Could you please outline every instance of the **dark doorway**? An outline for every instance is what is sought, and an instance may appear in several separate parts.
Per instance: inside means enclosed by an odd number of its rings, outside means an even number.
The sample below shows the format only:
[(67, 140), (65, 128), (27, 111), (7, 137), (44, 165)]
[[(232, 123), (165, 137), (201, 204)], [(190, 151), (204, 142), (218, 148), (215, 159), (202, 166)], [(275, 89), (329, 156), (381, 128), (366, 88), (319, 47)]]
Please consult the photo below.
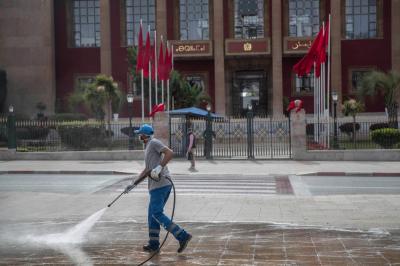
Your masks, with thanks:
[(263, 115), (267, 114), (267, 94), (266, 79), (266, 75), (264, 71), (238, 71), (234, 73), (232, 91), (232, 102), (233, 106), (232, 110), (234, 115), (240, 115), (242, 116), (246, 114), (250, 104), (255, 115)]

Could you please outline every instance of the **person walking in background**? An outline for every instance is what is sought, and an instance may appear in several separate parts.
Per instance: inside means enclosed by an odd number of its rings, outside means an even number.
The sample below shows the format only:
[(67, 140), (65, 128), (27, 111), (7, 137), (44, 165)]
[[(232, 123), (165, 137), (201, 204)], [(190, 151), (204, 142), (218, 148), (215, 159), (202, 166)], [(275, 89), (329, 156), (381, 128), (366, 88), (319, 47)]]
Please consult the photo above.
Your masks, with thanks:
[(195, 167), (195, 158), (194, 154), (196, 146), (196, 137), (193, 132), (192, 127), (188, 128), (187, 141), (188, 145), (187, 146), (187, 150), (186, 155), (187, 159), (191, 162), (191, 165), (188, 171), (197, 172), (197, 169)]
[(148, 183), (148, 188), (150, 196), (150, 200), (148, 210), (148, 219), (149, 241), (147, 245), (143, 246), (143, 250), (149, 252), (158, 252), (160, 245), (159, 239), (160, 229), (160, 224), (168, 231), (179, 241), (179, 248), (176, 252), (180, 253), (184, 250), (191, 239), (192, 235), (188, 233), (178, 225), (172, 222), (171, 219), (164, 214), (164, 207), (169, 197), (172, 186), (170, 179), (170, 174), (167, 165), (173, 156), (173, 151), (159, 140), (153, 137), (154, 132), (152, 127), (147, 124), (143, 124), (135, 133), (140, 136), (140, 140), (144, 142), (145, 146), (145, 168), (136, 179), (132, 180), (132, 183), (126, 187), (125, 192), (126, 194), (134, 187), (143, 181), (147, 177), (149, 176)]

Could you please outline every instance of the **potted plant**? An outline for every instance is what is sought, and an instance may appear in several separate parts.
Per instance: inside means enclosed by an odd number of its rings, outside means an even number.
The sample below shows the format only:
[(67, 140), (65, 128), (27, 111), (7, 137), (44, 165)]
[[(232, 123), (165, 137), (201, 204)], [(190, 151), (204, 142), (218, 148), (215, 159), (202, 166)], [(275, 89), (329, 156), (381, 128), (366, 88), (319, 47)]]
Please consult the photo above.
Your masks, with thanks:
[(364, 108), (363, 104), (358, 101), (355, 100), (355, 99), (352, 99), (345, 101), (343, 104), (342, 110), (344, 115), (347, 116), (352, 116), (353, 120), (352, 132), (353, 140), (354, 145), (355, 143), (355, 137), (357, 128), (356, 127), (356, 115), (364, 110)]

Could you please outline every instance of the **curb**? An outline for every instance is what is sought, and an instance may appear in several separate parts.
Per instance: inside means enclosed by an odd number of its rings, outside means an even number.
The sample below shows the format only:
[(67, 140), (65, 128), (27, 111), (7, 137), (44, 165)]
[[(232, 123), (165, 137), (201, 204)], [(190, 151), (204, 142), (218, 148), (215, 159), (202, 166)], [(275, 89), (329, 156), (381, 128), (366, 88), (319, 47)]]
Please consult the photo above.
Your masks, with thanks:
[[(21, 170), (12, 170), (8, 171), (0, 171), (0, 175), (3, 174), (72, 174), (70, 175), (77, 174), (85, 174), (90, 175), (88, 174), (107, 175), (132, 175), (139, 174), (135, 172), (113, 171), (103, 171), (89, 170), (85, 171), (67, 170), (49, 170), (43, 171)], [(313, 172), (315, 173), (300, 174), (297, 176), (360, 176), (364, 176), (386, 177), (390, 176), (391, 177), (400, 177), (400, 173), (368, 172)], [(275, 174), (271, 174), (269, 175), (279, 176)], [(177, 173), (177, 175), (181, 175), (181, 173)]]
[(400, 173), (396, 173), (372, 172), (316, 172), (314, 173), (302, 174), (299, 176), (368, 176), (385, 177), (389, 176), (393, 177), (400, 177)]
[(58, 170), (50, 171), (52, 170), (46, 171), (41, 171), (21, 170), (12, 170), (10, 171), (0, 171), (0, 174), (72, 174), (70, 175), (77, 174), (88, 174), (109, 175), (127, 175), (138, 174), (134, 172), (111, 171), (89, 171), (91, 170), (85, 171), (80, 171)]

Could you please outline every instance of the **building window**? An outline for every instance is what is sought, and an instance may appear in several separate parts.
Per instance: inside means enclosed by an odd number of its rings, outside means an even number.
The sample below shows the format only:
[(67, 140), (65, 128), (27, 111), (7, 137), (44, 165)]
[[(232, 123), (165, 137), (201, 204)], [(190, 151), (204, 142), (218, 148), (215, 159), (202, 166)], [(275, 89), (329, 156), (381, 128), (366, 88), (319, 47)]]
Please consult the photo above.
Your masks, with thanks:
[(346, 39), (360, 39), (377, 38), (377, 0), (346, 0), (345, 11), (345, 25)]
[(350, 69), (349, 79), (351, 84), (350, 85), (350, 93), (357, 93), (359, 89), (363, 88), (362, 87), (362, 81), (364, 77), (370, 73), (373, 69), (371, 68), (362, 68), (360, 69)]
[(319, 12), (320, 8), (320, 0), (289, 0), (289, 36), (294, 37), (309, 37), (314, 36), (319, 32), (320, 18)]
[(127, 79), (128, 78), (129, 91), (131, 91), (133, 93), (134, 97), (140, 97), (141, 95), (141, 88), (140, 83), (138, 80), (135, 85), (134, 82), (134, 80), (132, 75), (128, 73)]
[(186, 81), (192, 86), (197, 86), (199, 89), (200, 87), (202, 91), (206, 91), (206, 79), (205, 75), (201, 74), (187, 74), (185, 77)]
[(294, 90), (295, 89), (294, 93), (295, 95), (308, 94), (313, 94), (314, 90), (314, 73), (312, 70), (310, 73), (301, 77), (300, 77), (297, 75), (295, 75), (295, 81), (294, 79), (295, 86)]
[(236, 39), (247, 39), (264, 38), (264, 0), (235, 0), (234, 13), (234, 33)]
[(95, 80), (95, 74), (83, 74), (85, 75), (80, 74), (76, 76), (75, 77), (75, 90), (79, 91), (83, 91), (92, 84)]
[(100, 47), (100, 13), (99, 0), (73, 0), (73, 29), (74, 47)]
[[(144, 39), (145, 41), (145, 33), (147, 32), (149, 25), (151, 31), (155, 31), (155, 22), (156, 18), (155, 14), (156, 10), (155, 4), (155, 0), (125, 0), (126, 24), (127, 46), (138, 45), (138, 35), (140, 27), (140, 20), (142, 20), (142, 26)], [(151, 34), (151, 38), (153, 38), (153, 34)]]
[(180, 40), (209, 40), (209, 0), (180, 0)]

